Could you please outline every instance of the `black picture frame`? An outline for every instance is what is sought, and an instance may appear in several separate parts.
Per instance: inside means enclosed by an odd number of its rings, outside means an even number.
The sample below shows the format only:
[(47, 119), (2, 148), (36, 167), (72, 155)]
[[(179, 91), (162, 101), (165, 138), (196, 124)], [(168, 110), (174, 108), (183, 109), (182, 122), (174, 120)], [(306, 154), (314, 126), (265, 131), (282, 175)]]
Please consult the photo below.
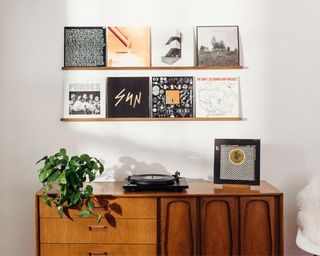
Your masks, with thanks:
[[(92, 26), (66, 26), (68, 27), (64, 27), (64, 67), (105, 67), (106, 65), (106, 48), (107, 44), (106, 39), (106, 27)], [(71, 56), (67, 56), (68, 49), (67, 38), (67, 34), (68, 30), (76, 30), (74, 29), (83, 30), (101, 30), (103, 34), (103, 41), (104, 45), (102, 48), (102, 54), (101, 54), (103, 59), (101, 64), (97, 65), (92, 65), (94, 64), (88, 65), (89, 64), (84, 65), (80, 65), (78, 64), (74, 65), (68, 64), (67, 58)], [(81, 48), (81, 53), (82, 55), (87, 53), (82, 49)], [(86, 47), (87, 45), (87, 41), (86, 43), (82, 45), (83, 46), (79, 48)], [(89, 54), (87, 54), (87, 55), (91, 55)]]
[[(196, 26), (196, 65), (199, 66), (240, 66), (240, 51), (239, 32), (239, 26), (237, 25), (229, 25), (227, 26)], [(236, 62), (234, 63), (218, 64), (213, 64), (207, 65), (209, 64), (203, 65), (199, 60), (199, 44), (201, 43), (199, 37), (199, 30), (203, 28), (207, 28), (206, 29), (210, 28), (214, 29), (215, 28), (235, 28), (236, 30), (237, 36), (236, 34), (237, 46), (237, 55)]]
[[(215, 149), (214, 162), (214, 184), (232, 184), (255, 185), (260, 185), (260, 139), (215, 139), (214, 144)], [(233, 150), (238, 148), (242, 148), (251, 147), (256, 150), (254, 156), (250, 155), (248, 156), (251, 157), (247, 159), (243, 156), (243, 161), (239, 164), (233, 164), (230, 158), (231, 150), (228, 156), (228, 159), (230, 163), (226, 163), (226, 155), (221, 150), (223, 146), (234, 146)], [(225, 178), (225, 173), (228, 172), (224, 166), (233, 166), (232, 170), (236, 174), (233, 176), (242, 175), (246, 175), (243, 171), (249, 162), (250, 172), (252, 172), (251, 167), (254, 168), (253, 172), (253, 178), (243, 178), (239, 179), (229, 178)], [(252, 173), (251, 174), (246, 176), (252, 176)], [(251, 159), (253, 157), (256, 159)]]

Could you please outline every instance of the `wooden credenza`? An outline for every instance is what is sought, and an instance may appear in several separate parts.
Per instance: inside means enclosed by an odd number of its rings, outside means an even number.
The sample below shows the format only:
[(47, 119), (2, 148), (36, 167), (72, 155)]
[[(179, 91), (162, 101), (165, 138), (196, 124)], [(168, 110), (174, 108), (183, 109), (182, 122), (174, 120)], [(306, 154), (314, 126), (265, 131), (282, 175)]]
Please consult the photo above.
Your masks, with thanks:
[(64, 218), (60, 219), (55, 208), (51, 208), (44, 205), (41, 199), (41, 190), (36, 195), (36, 242), (37, 255), (77, 255), (81, 256), (98, 255), (147, 255), (251, 255), (283, 255), (283, 194), (267, 182), (262, 181), (260, 186), (253, 186), (250, 190), (224, 189), (207, 181), (189, 181), (189, 189), (182, 192), (124, 192), (120, 182), (94, 184), (94, 194), (101, 199), (100, 204), (93, 210), (98, 211), (108, 204), (114, 204), (121, 206), (119, 210), (112, 213), (115, 221), (115, 227), (108, 224), (104, 218), (98, 225), (96, 217), (84, 218), (76, 217), (76, 211), (71, 211), (74, 221)]

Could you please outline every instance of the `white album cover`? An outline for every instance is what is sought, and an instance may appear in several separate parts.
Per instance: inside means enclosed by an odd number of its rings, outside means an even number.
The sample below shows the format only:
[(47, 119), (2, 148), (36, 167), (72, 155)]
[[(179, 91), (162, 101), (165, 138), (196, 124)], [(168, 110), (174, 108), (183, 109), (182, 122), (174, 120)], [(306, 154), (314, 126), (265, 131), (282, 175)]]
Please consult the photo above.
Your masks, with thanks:
[(197, 77), (196, 82), (196, 117), (240, 117), (239, 106), (240, 103), (239, 98), (239, 81), (238, 77)]
[(193, 40), (194, 40), (193, 29), (192, 27), (187, 28), (185, 27), (152, 27), (151, 33), (152, 43), (152, 66), (194, 66), (194, 49)]
[(105, 78), (88, 78), (84, 79), (78, 78), (65, 78), (64, 81), (64, 118), (106, 118), (105, 108), (106, 109), (105, 89), (106, 85)]

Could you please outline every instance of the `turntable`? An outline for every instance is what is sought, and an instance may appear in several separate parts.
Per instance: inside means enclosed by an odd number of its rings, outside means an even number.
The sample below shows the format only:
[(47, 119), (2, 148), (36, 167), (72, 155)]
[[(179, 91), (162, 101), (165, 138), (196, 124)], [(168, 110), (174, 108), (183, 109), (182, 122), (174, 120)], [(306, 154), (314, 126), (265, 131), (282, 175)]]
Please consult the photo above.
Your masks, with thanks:
[(181, 191), (189, 187), (187, 183), (185, 178), (180, 177), (180, 173), (177, 172), (173, 175), (153, 174), (133, 175), (126, 178), (124, 183), (123, 188), (128, 191)]

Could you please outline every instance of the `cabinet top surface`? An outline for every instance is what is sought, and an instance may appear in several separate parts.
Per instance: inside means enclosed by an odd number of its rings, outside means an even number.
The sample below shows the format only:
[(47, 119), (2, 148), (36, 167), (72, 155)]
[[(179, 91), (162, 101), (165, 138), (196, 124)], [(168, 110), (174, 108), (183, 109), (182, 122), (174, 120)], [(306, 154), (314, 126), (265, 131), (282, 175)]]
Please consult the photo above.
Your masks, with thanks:
[[(225, 196), (229, 195), (231, 196), (240, 195), (245, 196), (243, 195), (253, 196), (282, 195), (282, 192), (277, 189), (267, 182), (265, 181), (261, 181), (260, 186), (251, 186), (250, 189), (222, 188), (222, 185), (215, 184), (211, 181), (199, 180), (188, 180), (189, 189), (179, 192), (157, 191), (152, 191), (134, 192), (124, 191), (123, 187), (123, 182), (94, 182), (89, 185), (93, 185), (93, 193), (98, 196), (105, 196), (128, 197), (176, 197), (199, 196)], [(41, 195), (41, 190), (36, 194)]]

